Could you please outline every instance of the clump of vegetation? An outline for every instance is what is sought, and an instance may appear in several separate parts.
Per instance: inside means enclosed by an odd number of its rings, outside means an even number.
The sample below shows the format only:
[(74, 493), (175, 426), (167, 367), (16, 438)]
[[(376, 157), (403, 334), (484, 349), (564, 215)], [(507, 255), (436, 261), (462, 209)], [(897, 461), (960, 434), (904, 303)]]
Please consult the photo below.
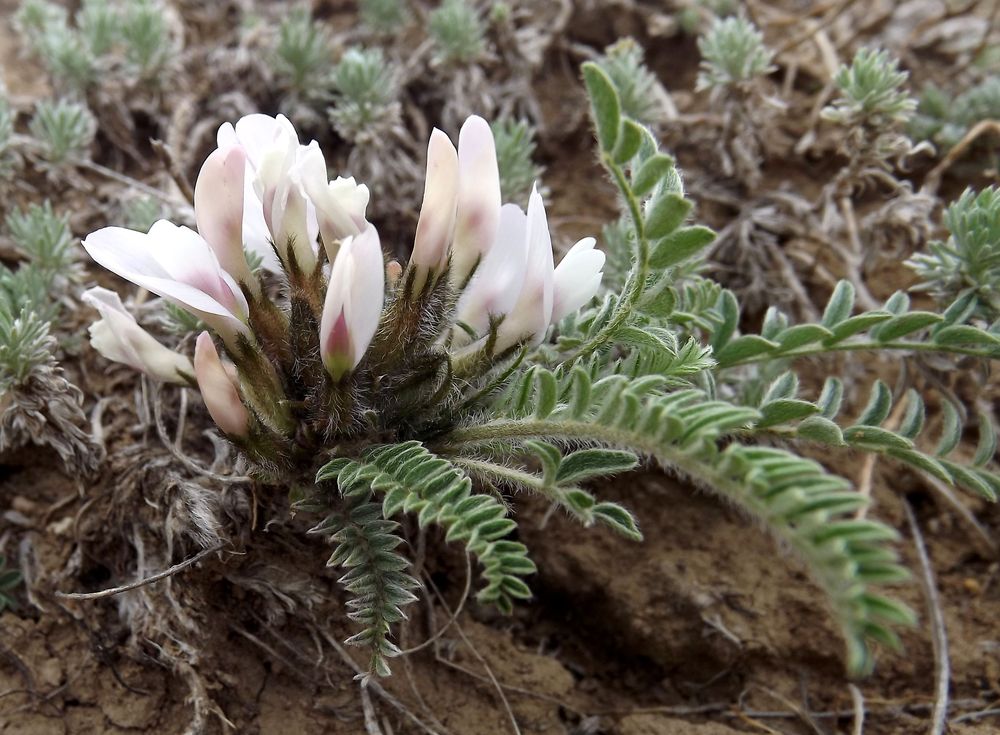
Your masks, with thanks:
[(923, 280), (918, 289), (931, 292), (943, 305), (960, 300), (967, 301), (970, 313), (993, 324), (1000, 316), (1000, 193), (994, 186), (977, 193), (969, 189), (945, 211), (944, 222), (949, 234), (948, 240), (931, 242), (927, 252), (917, 254), (907, 262)]

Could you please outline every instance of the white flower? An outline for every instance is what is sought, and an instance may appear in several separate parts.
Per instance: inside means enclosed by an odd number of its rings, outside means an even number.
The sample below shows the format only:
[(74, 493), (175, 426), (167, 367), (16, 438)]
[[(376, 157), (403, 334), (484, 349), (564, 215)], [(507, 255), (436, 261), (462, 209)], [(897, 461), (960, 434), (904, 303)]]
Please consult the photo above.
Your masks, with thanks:
[(125, 308), (117, 294), (104, 288), (94, 287), (82, 294), (82, 300), (97, 309), (101, 317), (89, 327), (92, 346), (107, 359), (127, 365), (160, 381), (182, 384), (195, 375), (193, 365), (187, 357), (166, 347), (140, 326), (132, 315)]
[(353, 177), (338, 177), (335, 181), (329, 182), (325, 158), (314, 140), (297, 159), (294, 175), (298, 177), (305, 194), (315, 207), (321, 236), (330, 262), (335, 262), (340, 241), (345, 238), (361, 234), (367, 226), (366, 211), (370, 195), (367, 186), (356, 183)]
[(208, 332), (201, 332), (196, 342), (194, 361), (194, 370), (199, 389), (211, 417), (225, 434), (236, 437), (245, 437), (249, 435), (250, 415), (242, 401), (235, 381), (220, 359), (218, 352)]
[(120, 227), (108, 227), (89, 234), (82, 245), (96, 262), (125, 279), (158, 295), (199, 317), (221, 335), (227, 344), (235, 345), (237, 334), (251, 335), (246, 322), (248, 315), (248, 304), (241, 289), (229, 274), (222, 269), (214, 252), (205, 240), (191, 229), (177, 226), (165, 220), (158, 220), (146, 234)]
[[(265, 182), (258, 182), (258, 172), (269, 153), (293, 147), (295, 160), (303, 155), (307, 147), (299, 144), (297, 134), (289, 121), (281, 114), (275, 118), (261, 114), (250, 114), (238, 120), (235, 125), (227, 122), (220, 127), (217, 136), (217, 143), (220, 148), (237, 145), (245, 152), (247, 161), (244, 183), (243, 237), (246, 248), (261, 257), (265, 268), (275, 272), (281, 270), (281, 264), (270, 243), (272, 234), (264, 214), (262, 195)], [(301, 242), (296, 238), (296, 247), (307, 245), (313, 252), (318, 230), (315, 208), (307, 201), (305, 235)], [(298, 237), (298, 214), (293, 211), (281, 221), (275, 241), (281, 248), (287, 243), (287, 234), (293, 230)], [(278, 193), (276, 183), (269, 180), (275, 188), (277, 201), (288, 192)], [(293, 199), (292, 208), (297, 203)]]
[(596, 240), (590, 236), (580, 240), (568, 251), (554, 271), (554, 297), (551, 323), (556, 324), (571, 313), (577, 311), (589, 302), (597, 293), (603, 276), (602, 269), (605, 262), (605, 253), (595, 249)]
[[(524, 280), (528, 253), (526, 214), (515, 204), (506, 204), (500, 210), (499, 225), (495, 246), (486, 254), (459, 300), (456, 312), (458, 320), (465, 323), (474, 330), (477, 336), (482, 336), (488, 330), (490, 317), (506, 315), (515, 307)], [(469, 341), (465, 330), (455, 330), (456, 345)]]
[(370, 223), (360, 235), (343, 239), (332, 267), (320, 325), (320, 353), (326, 369), (334, 379), (338, 380), (359, 364), (377, 330), (384, 303), (385, 279), (384, 260), (377, 231)]
[(243, 248), (244, 187), (246, 164), (246, 154), (240, 146), (224, 146), (213, 151), (204, 162), (196, 182), (194, 192), (194, 210), (199, 233), (211, 246), (223, 268), (237, 280), (249, 286), (256, 283), (249, 270)]
[(432, 132), (428, 144), (424, 194), (416, 230), (410, 263), (424, 271), (439, 271), (446, 263), (454, 229), (458, 188), (459, 161), (455, 148), (446, 134), (435, 128)]
[(470, 116), (461, 127), (458, 148), (458, 194), (452, 250), (451, 281), (458, 286), (465, 284), (476, 265), (488, 254), (496, 241), (501, 205), (501, 190), (494, 138), (489, 124), (480, 116)]
[(523, 285), (515, 305), (500, 325), (496, 347), (496, 351), (502, 351), (520, 342), (535, 345), (540, 343), (550, 323), (553, 311), (554, 270), (551, 242), (543, 200), (534, 186), (529, 201), (526, 219), (527, 264)]

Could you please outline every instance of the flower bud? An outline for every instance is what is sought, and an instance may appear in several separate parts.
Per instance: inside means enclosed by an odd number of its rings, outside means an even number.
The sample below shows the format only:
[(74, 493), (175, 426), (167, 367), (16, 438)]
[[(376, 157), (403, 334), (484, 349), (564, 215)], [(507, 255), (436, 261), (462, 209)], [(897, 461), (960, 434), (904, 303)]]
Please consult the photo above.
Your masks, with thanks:
[(501, 189), (494, 137), (489, 124), (480, 116), (470, 116), (463, 125), (459, 136), (458, 153), (459, 183), (452, 254), (451, 281), (458, 286), (465, 284), (470, 274), (491, 249), (496, 241), (501, 205)]
[(372, 340), (378, 327), (384, 303), (385, 269), (378, 233), (370, 223), (361, 234), (343, 240), (332, 267), (320, 325), (320, 352), (325, 367), (334, 380), (339, 380), (359, 364)]
[(222, 431), (229, 436), (245, 438), (249, 435), (250, 415), (242, 401), (236, 384), (227, 371), (208, 332), (202, 332), (197, 339), (195, 348), (194, 365), (195, 376), (204, 401), (211, 417)]
[(410, 263), (423, 271), (440, 271), (446, 264), (454, 227), (458, 186), (458, 158), (454, 147), (446, 134), (435, 128), (432, 133), (428, 144), (426, 173), (423, 199), (418, 221)]
[(194, 368), (187, 357), (164, 346), (138, 324), (133, 316), (125, 308), (117, 293), (96, 286), (83, 294), (82, 300), (97, 309), (102, 318), (90, 326), (91, 345), (104, 357), (113, 361), (125, 364), (159, 381), (184, 384), (194, 376)]
[(212, 152), (204, 162), (196, 182), (194, 192), (194, 210), (199, 233), (211, 247), (223, 269), (238, 281), (250, 286), (256, 283), (247, 264), (243, 248), (244, 184), (246, 165), (246, 153), (238, 146), (220, 147)]

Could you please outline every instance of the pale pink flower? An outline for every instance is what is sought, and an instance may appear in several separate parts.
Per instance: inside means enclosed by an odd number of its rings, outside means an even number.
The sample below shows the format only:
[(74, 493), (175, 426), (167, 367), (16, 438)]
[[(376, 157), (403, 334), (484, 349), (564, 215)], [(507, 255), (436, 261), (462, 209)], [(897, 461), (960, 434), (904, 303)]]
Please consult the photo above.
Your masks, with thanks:
[[(486, 254), (459, 300), (456, 312), (458, 319), (473, 329), (478, 336), (484, 335), (488, 329), (491, 316), (496, 317), (505, 315), (511, 311), (517, 302), (524, 281), (528, 251), (526, 214), (515, 204), (506, 204), (500, 209), (499, 226), (495, 246)], [(459, 328), (455, 333), (455, 340), (458, 345), (468, 341), (468, 334)]]
[(326, 369), (334, 379), (338, 380), (360, 363), (377, 330), (384, 304), (385, 278), (384, 260), (377, 231), (370, 223), (361, 234), (343, 239), (332, 266), (320, 326), (320, 353)]
[(208, 332), (202, 332), (197, 339), (195, 348), (194, 365), (196, 380), (206, 406), (212, 419), (225, 434), (235, 437), (244, 438), (249, 435), (250, 415), (240, 396), (238, 387), (231, 374), (223, 364), (213, 341)]
[(264, 181), (258, 181), (258, 172), (268, 155), (276, 150), (286, 151), (291, 146), (296, 161), (303, 155), (307, 146), (301, 145), (293, 126), (283, 115), (272, 117), (262, 114), (252, 114), (243, 117), (234, 124), (226, 122), (218, 130), (217, 143), (220, 148), (238, 146), (245, 152), (247, 162), (244, 181), (243, 237), (245, 248), (261, 257), (264, 267), (273, 272), (280, 272), (281, 264), (270, 243), (272, 237), (281, 249), (287, 242), (288, 232), (296, 233), (296, 247), (307, 247), (314, 254), (318, 230), (316, 212), (311, 203), (306, 202), (304, 237), (302, 236), (299, 215), (294, 209), (296, 202), (292, 201), (292, 210), (279, 222), (278, 235), (272, 233), (265, 218), (262, 195), (268, 184), (273, 188), (279, 201), (287, 192), (277, 193), (278, 182), (271, 177)]
[(439, 271), (447, 261), (455, 222), (459, 165), (456, 150), (446, 134), (435, 128), (432, 132), (428, 143), (426, 173), (423, 200), (419, 216), (410, 263), (426, 272), (432, 270)]
[(577, 311), (593, 299), (600, 287), (603, 274), (602, 270), (605, 263), (605, 254), (595, 248), (596, 241), (592, 236), (580, 240), (567, 252), (554, 271), (554, 292), (552, 324), (556, 324), (571, 313)]
[(461, 127), (458, 148), (458, 191), (452, 252), (451, 281), (458, 286), (465, 284), (476, 265), (486, 257), (497, 238), (501, 204), (501, 190), (494, 138), (489, 124), (480, 116), (470, 116)]
[(315, 207), (321, 236), (330, 262), (335, 262), (341, 241), (345, 238), (361, 234), (367, 226), (366, 212), (370, 194), (366, 185), (356, 183), (353, 177), (341, 177), (329, 182), (326, 161), (315, 140), (301, 154), (297, 160), (294, 172), (305, 194)]
[(132, 314), (125, 309), (118, 294), (104, 288), (94, 287), (82, 294), (82, 300), (96, 309), (102, 317), (89, 327), (91, 345), (105, 358), (127, 365), (159, 381), (183, 384), (195, 375), (193, 365), (187, 357), (163, 345), (137, 323)]
[(194, 190), (194, 209), (199, 234), (206, 240), (215, 253), (222, 267), (236, 280), (252, 287), (256, 284), (245, 258), (243, 241), (244, 191), (246, 155), (240, 146), (219, 147), (209, 155), (201, 168)]
[(551, 240), (542, 198), (535, 186), (530, 196), (526, 219), (527, 263), (523, 285), (513, 309), (509, 312), (499, 328), (496, 349), (501, 351), (522, 341), (534, 346), (541, 342), (550, 323), (553, 311), (554, 270)]
[(213, 250), (203, 238), (191, 229), (177, 226), (165, 220), (158, 220), (150, 229), (148, 234), (119, 227), (108, 227), (89, 234), (82, 245), (96, 262), (125, 279), (162, 297), (202, 319), (231, 345), (235, 345), (238, 334), (250, 336), (247, 299), (230, 274), (223, 270)]

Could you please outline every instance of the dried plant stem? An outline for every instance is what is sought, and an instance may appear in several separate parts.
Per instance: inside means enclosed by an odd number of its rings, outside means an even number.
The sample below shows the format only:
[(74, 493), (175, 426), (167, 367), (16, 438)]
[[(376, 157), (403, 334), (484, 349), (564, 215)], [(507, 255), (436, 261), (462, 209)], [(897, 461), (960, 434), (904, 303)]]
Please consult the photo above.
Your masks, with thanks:
[(60, 598), (78, 600), (88, 600), (99, 599), (113, 596), (151, 584), (176, 574), (211, 554), (221, 550), (226, 544), (220, 543), (203, 550), (194, 556), (163, 571), (134, 582), (116, 587), (90, 593), (67, 593), (56, 590), (55, 595)]
[(817, 33), (830, 25), (853, 5), (856, 0), (842, 0), (839, 4), (834, 7), (822, 18), (814, 25), (811, 24), (805, 32), (794, 36), (776, 50), (775, 55), (780, 56), (811, 38)]
[(942, 160), (927, 176), (921, 190), (925, 194), (932, 195), (936, 194), (943, 175), (967, 150), (978, 138), (987, 133), (1000, 134), (1000, 121), (989, 119), (981, 121), (967, 131), (963, 137), (947, 154)]
[(472, 576), (471, 559), (470, 555), (466, 552), (466, 580), (462, 595), (455, 610), (450, 616), (447, 622), (432, 635), (420, 644), (401, 651), (400, 655), (409, 655), (417, 652), (435, 643), (456, 621), (464, 609), (466, 603), (471, 589), (471, 580)]
[[(397, 710), (428, 735), (439, 735), (438, 731), (434, 730), (420, 719), (396, 698), (390, 694), (379, 684), (371, 679), (365, 686)], [(339, 641), (328, 633), (325, 629), (316, 628), (323, 638), (339, 655), (344, 662), (348, 666), (359, 675), (366, 673), (364, 669), (358, 665)]]
[(932, 475), (921, 471), (920, 476), (932, 490), (936, 492), (973, 532), (973, 542), (979, 552), (986, 558), (996, 558), (1000, 552), (1000, 548), (987, 529), (982, 526), (968, 507), (964, 504), (950, 487)]
[(935, 699), (929, 735), (943, 735), (946, 724), (949, 696), (950, 662), (947, 635), (939, 595), (924, 539), (910, 504), (904, 498), (903, 506), (912, 535), (922, 574), (922, 581), (929, 611), (936, 673), (935, 678)]
[(852, 731), (852, 735), (863, 735), (865, 716), (865, 707), (863, 695), (859, 688), (854, 683), (849, 683), (848, 686), (851, 696), (854, 710), (854, 715)]
[(378, 723), (373, 704), (367, 687), (363, 684), (359, 686), (360, 692), (360, 696), (365, 724), (365, 728), (367, 735), (384, 735)]

